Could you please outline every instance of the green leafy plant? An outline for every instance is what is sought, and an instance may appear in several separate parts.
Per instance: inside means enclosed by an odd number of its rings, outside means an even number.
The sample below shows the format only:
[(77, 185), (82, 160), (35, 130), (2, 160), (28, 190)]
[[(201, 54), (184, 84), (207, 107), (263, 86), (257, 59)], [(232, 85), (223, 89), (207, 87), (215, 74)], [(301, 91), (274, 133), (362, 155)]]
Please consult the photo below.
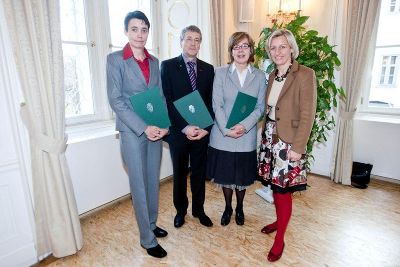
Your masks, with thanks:
[[(341, 63), (336, 52), (333, 50), (335, 46), (329, 44), (327, 36), (324, 37), (318, 36), (318, 32), (314, 30), (306, 30), (304, 23), (308, 20), (309, 16), (302, 16), (298, 13), (295, 19), (286, 24), (275, 21), (271, 28), (267, 27), (263, 29), (260, 35), (260, 40), (256, 48), (256, 66), (259, 66), (264, 60), (269, 59), (268, 55), (265, 49), (265, 45), (268, 38), (273, 31), (280, 28), (285, 28), (291, 31), (295, 36), (300, 52), (299, 56), (296, 60), (301, 64), (311, 68), (315, 71), (317, 82), (317, 101), (316, 116), (307, 146), (305, 164), (308, 171), (310, 168), (311, 162), (314, 158), (312, 152), (315, 144), (325, 141), (327, 141), (327, 133), (334, 128), (335, 124), (334, 116), (330, 112), (332, 108), (337, 108), (337, 98), (345, 98), (345, 93), (343, 88), (336, 86), (334, 82), (334, 70), (341, 65)], [(275, 68), (274, 64), (270, 64), (265, 72), (269, 73)]]

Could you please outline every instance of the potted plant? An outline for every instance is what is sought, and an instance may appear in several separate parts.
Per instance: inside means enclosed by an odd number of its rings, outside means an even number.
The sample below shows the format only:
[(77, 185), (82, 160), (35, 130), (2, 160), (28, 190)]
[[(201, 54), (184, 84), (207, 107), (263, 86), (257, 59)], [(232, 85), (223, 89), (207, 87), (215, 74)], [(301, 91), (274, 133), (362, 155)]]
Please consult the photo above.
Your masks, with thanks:
[[(272, 27), (267, 27), (263, 29), (260, 35), (260, 40), (256, 48), (256, 66), (269, 59), (265, 48), (265, 44), (268, 38), (273, 31), (280, 28), (285, 28), (291, 31), (295, 36), (300, 52), (297, 61), (301, 64), (311, 68), (315, 71), (317, 82), (317, 101), (316, 116), (308, 142), (306, 151), (305, 166), (310, 171), (311, 161), (315, 159), (312, 154), (314, 145), (327, 140), (326, 135), (335, 125), (335, 121), (334, 116), (330, 113), (331, 109), (337, 107), (337, 97), (345, 99), (345, 93), (343, 88), (336, 86), (334, 82), (334, 70), (341, 65), (337, 53), (332, 49), (336, 46), (329, 44), (327, 36), (324, 37), (318, 36), (318, 32), (314, 30), (306, 30), (304, 23), (308, 20), (309, 16), (300, 16), (299, 12), (295, 19), (286, 24), (275, 21)], [(271, 63), (266, 70), (268, 74), (276, 67)]]

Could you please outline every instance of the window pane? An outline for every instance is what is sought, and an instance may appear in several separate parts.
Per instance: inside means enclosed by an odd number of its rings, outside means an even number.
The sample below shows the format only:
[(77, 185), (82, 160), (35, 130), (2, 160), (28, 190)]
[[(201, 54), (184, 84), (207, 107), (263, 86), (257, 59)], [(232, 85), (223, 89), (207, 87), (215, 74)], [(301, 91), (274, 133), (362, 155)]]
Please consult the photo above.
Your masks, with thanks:
[(393, 66), (391, 67), (390, 68), (389, 75), (392, 75), (393, 76), (395, 71), (395, 67)]
[[(124, 19), (127, 13), (133, 11), (138, 10), (142, 11), (146, 15), (149, 20), (152, 28), (154, 25), (151, 24), (152, 19), (150, 6), (152, 1), (146, 0), (121, 0), (117, 1), (113, 0), (108, 0), (110, 22), (111, 40), (113, 47), (123, 47), (127, 42), (127, 38), (124, 33)], [(146, 48), (152, 49), (153, 45), (151, 32), (151, 30), (147, 41)]]
[(385, 73), (386, 71), (386, 67), (382, 67), (380, 80), (380, 84), (384, 84)]
[(60, 7), (61, 33), (63, 41), (67, 41), (86, 42), (87, 38), (86, 36), (85, 17), (85, 13), (83, 0), (60, 0)]
[(391, 13), (389, 17), (387, 13), (390, 8), (396, 9), (396, 11), (400, 1), (390, 0), (382, 0), (381, 8), (379, 18), (378, 32), (377, 36), (373, 69), (371, 73), (371, 84), (369, 89), (368, 102), (368, 107), (393, 109), (394, 108), (400, 108), (400, 87), (399, 83), (400, 75), (400, 60), (398, 60), (400, 53), (400, 34), (393, 34), (393, 25), (400, 25), (400, 12)]
[(396, 64), (396, 59), (397, 57), (396, 56), (392, 56), (391, 59), (391, 64)]
[(390, 75), (388, 80), (388, 84), (393, 84), (393, 75)]
[(396, 4), (396, 0), (391, 0), (390, 3), (390, 12), (393, 12), (395, 9)]
[(88, 51), (86, 46), (80, 45), (63, 44), (64, 66), (65, 99), (66, 111), (66, 118), (84, 115), (94, 114), (92, 94), (91, 78), (89, 66)]

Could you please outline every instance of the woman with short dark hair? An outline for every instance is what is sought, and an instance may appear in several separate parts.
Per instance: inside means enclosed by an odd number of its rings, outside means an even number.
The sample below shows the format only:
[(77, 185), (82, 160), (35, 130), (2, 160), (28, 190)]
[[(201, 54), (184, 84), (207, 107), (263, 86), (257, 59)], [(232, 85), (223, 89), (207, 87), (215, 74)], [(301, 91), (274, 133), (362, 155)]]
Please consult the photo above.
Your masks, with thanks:
[(157, 87), (163, 97), (159, 66), (159, 62), (157, 58), (149, 54), (145, 47), (148, 37), (150, 24), (145, 14), (140, 11), (135, 11), (127, 14), (124, 21), (125, 33), (129, 41), (122, 50), (111, 53), (107, 58), (107, 92), (110, 105), (116, 115), (116, 128), (119, 132), (122, 158), (128, 169), (129, 183), (135, 213), (140, 235), (140, 243), (147, 251), (149, 255), (159, 258), (165, 257), (167, 253), (158, 243), (157, 238), (165, 237), (169, 233), (156, 225), (158, 215), (159, 181), (162, 147), (162, 138), (168, 133), (168, 129), (163, 129), (153, 125), (148, 125), (135, 111), (131, 105), (129, 98), (133, 95), (141, 93), (149, 89)]

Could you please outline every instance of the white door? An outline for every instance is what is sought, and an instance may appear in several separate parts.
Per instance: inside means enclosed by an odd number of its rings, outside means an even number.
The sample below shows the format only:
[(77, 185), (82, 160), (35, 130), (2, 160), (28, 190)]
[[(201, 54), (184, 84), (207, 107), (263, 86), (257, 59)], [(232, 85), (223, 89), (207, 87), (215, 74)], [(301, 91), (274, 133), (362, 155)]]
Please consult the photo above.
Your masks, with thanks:
[(0, 226), (0, 266), (28, 266), (37, 262), (33, 236), (31, 204), (28, 187), (24, 156), (24, 146), (26, 146), (21, 138), (22, 125), (17, 114), (16, 90), (20, 89), (16, 85), (15, 65), (12, 61), (12, 53), (11, 48), (6, 30), (2, 7), (0, 4), (0, 117)]
[(159, 24), (160, 26), (160, 59), (163, 60), (178, 56), (181, 52), (180, 41), (180, 33), (183, 28), (190, 25), (195, 25), (199, 27), (202, 32), (203, 38), (199, 55), (199, 58), (205, 61), (209, 62), (209, 22), (208, 1), (202, 0), (170, 0), (166, 1), (160, 1), (161, 7), (160, 5), (161, 10), (160, 14), (161, 20)]

